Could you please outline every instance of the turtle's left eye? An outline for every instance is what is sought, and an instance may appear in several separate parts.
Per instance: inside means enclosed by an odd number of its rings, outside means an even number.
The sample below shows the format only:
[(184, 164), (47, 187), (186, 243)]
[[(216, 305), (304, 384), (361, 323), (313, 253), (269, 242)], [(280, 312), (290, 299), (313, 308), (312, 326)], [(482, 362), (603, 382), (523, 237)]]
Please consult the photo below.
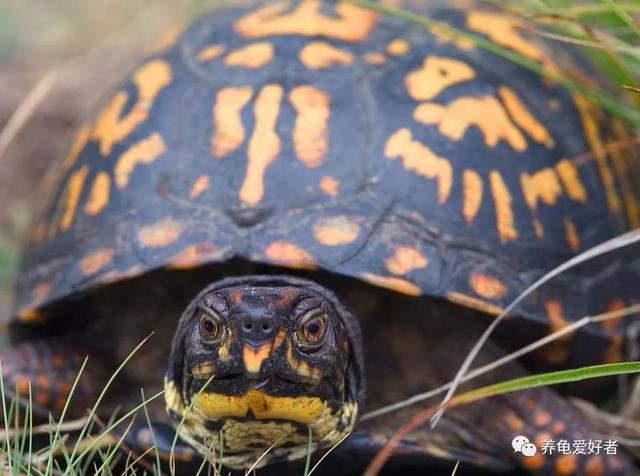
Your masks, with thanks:
[(327, 316), (325, 312), (318, 310), (313, 310), (304, 315), (299, 324), (296, 333), (296, 340), (299, 346), (303, 350), (314, 350), (320, 347), (323, 343), (327, 333)]

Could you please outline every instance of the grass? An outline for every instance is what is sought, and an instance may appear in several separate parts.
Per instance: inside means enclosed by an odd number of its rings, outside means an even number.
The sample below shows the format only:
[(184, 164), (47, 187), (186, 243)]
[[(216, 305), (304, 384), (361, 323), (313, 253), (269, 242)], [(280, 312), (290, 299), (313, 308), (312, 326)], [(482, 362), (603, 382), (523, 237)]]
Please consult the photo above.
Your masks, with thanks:
[[(640, 75), (640, 28), (636, 19), (640, 12), (640, 3), (609, 0), (586, 2), (571, 2), (564, 0), (532, 0), (499, 2), (499, 7), (528, 18), (527, 32), (554, 41), (575, 45), (610, 82), (609, 88), (597, 88), (572, 78), (554, 76), (535, 62), (480, 36), (459, 30), (440, 22), (368, 0), (350, 0), (355, 3), (385, 12), (425, 26), (435, 26), (466, 37), (478, 46), (510, 60), (539, 74), (552, 75), (551, 79), (570, 90), (590, 97), (611, 113), (620, 117), (637, 129), (640, 125), (640, 94), (635, 93)], [(123, 460), (122, 444), (126, 430), (114, 441), (112, 430), (130, 424), (134, 416), (142, 412), (152, 431), (146, 405), (163, 395), (159, 393), (147, 398), (142, 390), (140, 404), (122, 415), (114, 418), (96, 432), (100, 425), (96, 412), (115, 376), (116, 372), (103, 391), (80, 427), (77, 440), (67, 429), (65, 418), (68, 402), (59, 421), (51, 422), (48, 447), (44, 452), (32, 454), (38, 429), (34, 427), (30, 404), (20, 412), (15, 401), (8, 403), (3, 381), (0, 376), (0, 392), (3, 405), (4, 427), (13, 431), (5, 431), (0, 446), (0, 462), (8, 474), (65, 475), (86, 474), (121, 474), (121, 467), (128, 474), (133, 472), (140, 455), (129, 455)], [(499, 383), (454, 396), (449, 403), (449, 407), (464, 404), (503, 393), (591, 378), (640, 372), (640, 362), (630, 362), (581, 368), (526, 377)], [(0, 232), (0, 287), (8, 285), (16, 269), (19, 238), (24, 230), (26, 221), (18, 216), (15, 223)], [(21, 30), (6, 19), (20, 14), (13, 7), (0, 5), (0, 58), (11, 54), (22, 41), (19, 37)], [(215, 475), (222, 474), (221, 462), (224, 456), (221, 445), (217, 452), (211, 447), (212, 457), (203, 459), (198, 474), (207, 468)], [(436, 407), (429, 407), (421, 412), (403, 428), (404, 435), (428, 420), (436, 412)], [(219, 2), (191, 1), (186, 3), (187, 17), (198, 13)], [(163, 473), (163, 465), (157, 453), (149, 471), (154, 474)], [(311, 467), (311, 453), (309, 449), (304, 471), (305, 476), (310, 476), (322, 461)], [(390, 445), (374, 463), (378, 469), (392, 450)], [(87, 20), (80, 13), (72, 17), (79, 21)], [(371, 465), (368, 475), (376, 474), (377, 468)], [(91, 433), (96, 434), (90, 442), (85, 437)], [(170, 464), (169, 474), (175, 474), (175, 467)], [(76, 54), (72, 47), (68, 54)]]

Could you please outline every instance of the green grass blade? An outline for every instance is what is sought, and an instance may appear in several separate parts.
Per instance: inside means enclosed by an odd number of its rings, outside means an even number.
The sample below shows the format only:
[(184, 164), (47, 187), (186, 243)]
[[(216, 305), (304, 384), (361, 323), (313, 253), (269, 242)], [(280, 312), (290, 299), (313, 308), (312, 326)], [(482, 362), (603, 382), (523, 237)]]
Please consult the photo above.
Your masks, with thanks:
[(640, 361), (634, 361), (632, 362), (625, 362), (590, 366), (574, 369), (557, 371), (523, 377), (510, 380), (472, 390), (456, 396), (456, 404), (463, 403), (467, 403), (488, 397), (523, 390), (596, 378), (636, 373), (640, 373)]

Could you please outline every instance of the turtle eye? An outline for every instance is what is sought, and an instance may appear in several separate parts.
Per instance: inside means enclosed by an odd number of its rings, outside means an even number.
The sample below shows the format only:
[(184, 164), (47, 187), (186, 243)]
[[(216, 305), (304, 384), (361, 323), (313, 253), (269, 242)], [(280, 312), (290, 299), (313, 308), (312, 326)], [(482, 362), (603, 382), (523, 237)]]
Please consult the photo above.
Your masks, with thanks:
[(319, 310), (313, 310), (306, 314), (300, 321), (300, 323), (296, 332), (296, 339), (299, 346), (304, 350), (314, 350), (320, 347), (323, 343), (326, 336), (327, 324), (327, 314)]
[(221, 340), (224, 334), (224, 324), (220, 319), (210, 314), (202, 312), (200, 316), (199, 321), (199, 330), (201, 339), (208, 344), (216, 343)]

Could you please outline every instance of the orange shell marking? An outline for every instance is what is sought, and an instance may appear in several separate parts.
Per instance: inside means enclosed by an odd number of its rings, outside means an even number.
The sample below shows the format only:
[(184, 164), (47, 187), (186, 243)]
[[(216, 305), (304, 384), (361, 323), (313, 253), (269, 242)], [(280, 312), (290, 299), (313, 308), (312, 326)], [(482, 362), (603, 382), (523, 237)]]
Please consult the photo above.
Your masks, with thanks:
[(515, 228), (513, 211), (511, 206), (512, 198), (508, 188), (500, 172), (496, 170), (491, 170), (489, 177), (493, 198), (495, 203), (496, 219), (496, 228), (502, 244), (517, 239), (518, 233)]
[(465, 169), (462, 177), (463, 183), (462, 187), (463, 201), (463, 207), (462, 212), (466, 222), (471, 223), (475, 217), (481, 205), (483, 193), (483, 185), (482, 180), (479, 174), (473, 170), (469, 169)]
[(563, 192), (561, 186), (560, 182), (553, 168), (545, 168), (533, 174), (523, 173), (519, 176), (525, 201), (531, 210), (535, 210), (539, 200), (548, 205), (554, 205)]
[(427, 259), (418, 249), (408, 246), (398, 246), (395, 250), (394, 255), (388, 258), (385, 262), (386, 267), (392, 274), (399, 275), (404, 275), (416, 269), (424, 268), (429, 264)]
[(133, 145), (122, 154), (118, 159), (114, 169), (115, 183), (118, 188), (123, 189), (128, 185), (131, 174), (139, 164), (149, 164), (156, 160), (157, 157), (166, 151), (166, 146), (161, 136), (156, 131), (148, 137)]
[(418, 141), (412, 140), (412, 134), (410, 130), (406, 128), (400, 128), (388, 138), (385, 148), (385, 157), (389, 159), (394, 159), (400, 156), (404, 168), (428, 179), (436, 179), (438, 184), (438, 203), (444, 203), (447, 199), (450, 192), (453, 181), (453, 173), (451, 164), (447, 159), (439, 157), (434, 153), (424, 144)]
[(387, 59), (385, 55), (381, 53), (371, 52), (370, 53), (366, 53), (363, 58), (367, 63), (375, 65), (381, 65), (385, 63), (386, 63)]
[(280, 110), (283, 93), (282, 85), (269, 84), (261, 89), (254, 106), (255, 120), (255, 127), (248, 146), (248, 162), (246, 176), (239, 192), (240, 199), (247, 204), (252, 205), (259, 203), (264, 194), (264, 174), (269, 164), (275, 160), (280, 151), (281, 141), (275, 130), (276, 123)]
[(543, 124), (539, 122), (527, 108), (520, 98), (513, 89), (502, 85), (499, 89), (499, 94), (509, 113), (514, 122), (532, 137), (537, 142), (545, 145), (546, 147), (551, 148), (555, 145), (555, 141)]
[(299, 53), (299, 59), (306, 67), (313, 70), (326, 68), (337, 65), (349, 65), (353, 63), (354, 57), (351, 52), (338, 48), (326, 42), (320, 41), (313, 41), (304, 46)]
[(191, 189), (189, 194), (189, 198), (194, 199), (200, 196), (209, 186), (210, 181), (209, 176), (205, 175), (200, 175), (194, 182)]
[(409, 43), (405, 40), (400, 38), (396, 38), (388, 43), (386, 49), (387, 53), (391, 55), (397, 56), (406, 54), (410, 48)]
[(565, 218), (564, 222), (565, 230), (565, 235), (567, 244), (573, 252), (577, 253), (580, 248), (580, 241), (575, 224), (570, 218)]
[(308, 167), (317, 167), (321, 165), (328, 149), (327, 124), (330, 112), (329, 96), (323, 91), (312, 86), (295, 86), (289, 94), (289, 99), (297, 114), (293, 134), (294, 149), (299, 160)]
[(539, 62), (546, 68), (551, 71), (556, 71), (556, 68), (550, 58), (545, 56), (542, 49), (535, 43), (526, 39), (519, 33), (519, 29), (527, 26), (521, 19), (511, 16), (473, 10), (468, 13), (467, 20), (467, 27), (471, 30), (487, 35), (490, 39), (498, 44), (517, 52), (528, 58)]
[(85, 276), (93, 275), (103, 269), (112, 262), (114, 254), (114, 250), (110, 248), (102, 248), (88, 255), (81, 260), (79, 265), (82, 272)]
[(84, 208), (85, 214), (92, 216), (99, 214), (107, 205), (109, 203), (111, 180), (109, 176), (106, 172), (99, 172), (96, 176), (92, 185), (89, 198)]
[(469, 281), (470, 286), (476, 294), (484, 298), (488, 299), (503, 298), (507, 293), (507, 287), (498, 279), (492, 276), (479, 272), (474, 272), (470, 274)]
[(338, 216), (334, 217), (322, 217), (317, 220), (313, 227), (313, 233), (315, 238), (318, 242), (328, 246), (334, 246), (347, 244), (353, 242), (358, 238), (360, 231), (359, 225), (353, 220), (346, 216)]
[(556, 164), (556, 170), (568, 196), (573, 200), (584, 204), (587, 200), (587, 192), (580, 178), (578, 170), (575, 164), (570, 159), (564, 159)]
[(224, 63), (228, 66), (233, 66), (244, 67), (254, 69), (260, 68), (268, 63), (273, 59), (274, 53), (273, 45), (269, 42), (259, 42), (251, 44), (230, 52), (228, 54), (225, 58)]
[(196, 267), (202, 263), (210, 260), (214, 260), (219, 254), (219, 251), (213, 242), (202, 242), (190, 245), (172, 257), (169, 261), (169, 267), (179, 269), (188, 269)]
[(198, 61), (203, 62), (212, 60), (224, 53), (225, 47), (221, 45), (217, 44), (212, 44), (214, 45), (209, 45), (205, 47), (198, 53), (197, 57)]
[(244, 86), (242, 87), (230, 87), (219, 90), (216, 96), (215, 104), (213, 110), (213, 121), (214, 135), (211, 141), (212, 154), (216, 157), (222, 157), (234, 151), (243, 143), (245, 136), (245, 130), (240, 115), (241, 111), (251, 98), (253, 93), (252, 87)]
[(416, 285), (404, 279), (390, 276), (382, 276), (370, 273), (362, 273), (361, 276), (363, 280), (375, 285), (393, 290), (405, 294), (413, 296), (418, 296), (422, 294), (421, 289)]
[(284, 264), (292, 268), (307, 269), (311, 269), (315, 268), (314, 259), (312, 255), (300, 247), (290, 242), (282, 240), (269, 243), (265, 250), (265, 256), (270, 260), (276, 263)]
[(340, 182), (335, 178), (331, 176), (327, 175), (322, 177), (319, 182), (319, 186), (320, 190), (326, 194), (332, 197), (338, 196)]
[(608, 206), (611, 211), (616, 212), (620, 211), (621, 205), (620, 198), (616, 190), (614, 178), (610, 167), (607, 161), (606, 153), (600, 133), (600, 128), (596, 119), (598, 110), (594, 104), (582, 96), (575, 94), (573, 97), (582, 121), (588, 144), (595, 157), (598, 169), (605, 191)]
[(169, 217), (147, 225), (143, 226), (138, 233), (138, 240), (144, 245), (150, 247), (164, 247), (178, 240), (184, 231), (186, 227), (185, 223), (176, 219)]
[(62, 173), (66, 173), (75, 163), (80, 153), (84, 148), (90, 139), (91, 131), (89, 125), (84, 125), (76, 132), (74, 142), (67, 156), (63, 162), (62, 167)]
[(114, 144), (118, 143), (128, 135), (141, 123), (146, 120), (155, 99), (161, 90), (171, 83), (172, 79), (171, 67), (166, 61), (158, 60), (152, 60), (145, 64), (134, 73), (133, 80), (137, 89), (138, 99), (127, 116), (121, 117), (125, 106), (128, 100), (128, 94), (123, 91), (119, 92), (99, 115), (96, 121), (92, 137), (100, 142), (100, 153), (105, 156), (109, 155)]
[(441, 92), (449, 86), (473, 79), (475, 76), (475, 71), (467, 63), (457, 60), (449, 58), (436, 56), (427, 56), (420, 68), (408, 74), (405, 78), (405, 82), (409, 95), (416, 100), (430, 100), (434, 98)]
[(321, 2), (317, 0), (303, 0), (296, 8), (289, 12), (287, 3), (279, 3), (268, 5), (237, 20), (234, 25), (235, 31), (242, 36), (249, 38), (277, 35), (288, 35), (321, 36), (353, 42), (357, 42), (366, 38), (374, 27), (379, 15), (373, 11), (343, 2), (337, 3), (336, 10), (338, 17), (325, 16), (321, 11)]
[(72, 174), (68, 181), (63, 197), (63, 205), (64, 210), (60, 225), (61, 230), (67, 230), (73, 223), (77, 207), (89, 170), (89, 166), (85, 164)]
[(469, 97), (459, 97), (446, 106), (432, 103), (424, 103), (417, 106), (414, 112), (414, 119), (428, 125), (437, 125), (439, 132), (455, 141), (462, 139), (468, 127), (475, 126), (479, 128), (484, 137), (485, 144), (489, 147), (495, 147), (501, 139), (505, 140), (511, 147), (520, 152), (527, 150), (527, 143), (520, 130), (513, 125), (504, 107), (495, 97), (487, 95), (481, 98)]

